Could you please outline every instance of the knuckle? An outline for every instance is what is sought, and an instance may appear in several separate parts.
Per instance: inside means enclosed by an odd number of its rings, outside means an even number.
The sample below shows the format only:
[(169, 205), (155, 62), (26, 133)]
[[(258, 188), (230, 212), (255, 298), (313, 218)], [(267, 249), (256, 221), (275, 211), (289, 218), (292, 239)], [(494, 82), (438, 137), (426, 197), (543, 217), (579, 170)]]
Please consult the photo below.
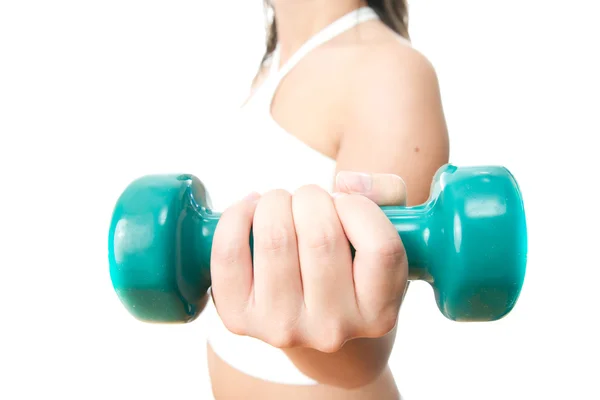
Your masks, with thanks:
[(261, 307), (253, 313), (254, 324), (260, 328), (261, 336), (258, 338), (273, 347), (282, 349), (295, 347), (299, 341), (298, 329), (298, 325), (300, 321), (299, 315), (289, 310), (277, 312), (271, 308)]
[(258, 247), (263, 250), (271, 252), (275, 252), (285, 250), (291, 246), (295, 240), (295, 234), (292, 229), (282, 225), (272, 223), (261, 230), (259, 234), (256, 235), (255, 239)]
[(338, 322), (333, 322), (326, 325), (321, 331), (315, 340), (314, 349), (323, 353), (335, 353), (341, 350), (348, 338), (342, 324)]
[(315, 348), (318, 352), (329, 354), (336, 353), (340, 351), (344, 343), (342, 340), (332, 339), (327, 340), (319, 340)]
[(398, 234), (396, 236), (388, 238), (387, 240), (382, 240), (378, 242), (375, 246), (374, 253), (381, 257), (385, 259), (391, 259), (394, 261), (398, 261), (404, 258), (405, 254), (405, 250), (402, 242)]
[(242, 336), (247, 335), (248, 331), (245, 322), (242, 317), (231, 315), (224, 315), (220, 317), (223, 323), (223, 324), (227, 330), (234, 334)]
[(387, 305), (382, 306), (367, 313), (364, 316), (362, 327), (363, 327), (363, 335), (372, 338), (378, 338), (386, 335), (396, 327), (398, 321), (399, 311), (399, 305), (395, 303), (388, 303)]
[(323, 189), (316, 185), (306, 185), (298, 189), (294, 196), (294, 213), (295, 223), (298, 233), (298, 242), (300, 246), (307, 250), (316, 251), (325, 255), (329, 254), (332, 249), (336, 247), (344, 236), (341, 228), (341, 224), (331, 200), (331, 196)]
[(327, 252), (336, 246), (340, 239), (340, 235), (336, 231), (332, 225), (333, 224), (322, 224), (322, 226), (308, 233), (304, 241), (307, 248), (311, 250), (318, 251), (323, 251)]
[(258, 206), (259, 208), (255, 216), (253, 231), (255, 247), (264, 251), (280, 251), (288, 249), (291, 245), (295, 244), (295, 232), (291, 218), (291, 208), (288, 212), (287, 206), (290, 202), (290, 195), (287, 191), (280, 189), (276, 189), (266, 193), (262, 198)]
[(398, 310), (394, 307), (390, 307), (385, 310), (381, 312), (375, 320), (371, 327), (371, 335), (374, 337), (381, 337), (386, 335), (395, 328), (398, 320)]
[(296, 342), (295, 337), (293, 330), (289, 329), (272, 329), (267, 335), (266, 342), (273, 347), (281, 349), (294, 347)]
[(233, 241), (227, 240), (215, 240), (212, 246), (212, 253), (211, 257), (214, 262), (220, 264), (229, 265), (238, 262), (240, 258), (243, 251), (243, 248), (241, 244)]

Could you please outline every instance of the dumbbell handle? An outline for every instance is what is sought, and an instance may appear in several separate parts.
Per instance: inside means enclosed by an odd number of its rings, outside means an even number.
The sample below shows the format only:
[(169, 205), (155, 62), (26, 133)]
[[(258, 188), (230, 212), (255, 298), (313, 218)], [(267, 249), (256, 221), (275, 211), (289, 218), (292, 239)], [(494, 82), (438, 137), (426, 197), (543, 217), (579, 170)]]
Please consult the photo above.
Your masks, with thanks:
[[(409, 279), (430, 281), (431, 277), (428, 272), (428, 258), (430, 254), (436, 254), (428, 248), (428, 242), (431, 234), (431, 230), (428, 225), (431, 221), (428, 217), (432, 211), (431, 202), (421, 205), (409, 207), (403, 206), (386, 206), (381, 208), (384, 213), (394, 226), (399, 234), (403, 243), (406, 252), (409, 265)], [(197, 259), (203, 260), (203, 265), (210, 265), (210, 251), (206, 251), (212, 248), (213, 238), (221, 214), (193, 203), (194, 215), (192, 219), (195, 223), (194, 230), (187, 233), (196, 239), (195, 243), (189, 247), (189, 251), (198, 251), (202, 253), (196, 255)]]

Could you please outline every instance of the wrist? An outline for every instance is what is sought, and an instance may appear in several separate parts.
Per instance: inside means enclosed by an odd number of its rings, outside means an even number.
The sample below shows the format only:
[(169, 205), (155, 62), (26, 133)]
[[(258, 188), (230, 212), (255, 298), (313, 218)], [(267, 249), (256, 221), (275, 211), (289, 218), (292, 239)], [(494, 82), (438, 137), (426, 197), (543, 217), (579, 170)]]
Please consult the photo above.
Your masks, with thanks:
[(325, 353), (309, 348), (294, 348), (282, 349), (287, 356), (301, 372), (321, 384), (348, 389), (355, 389), (366, 386), (378, 379), (381, 374), (386, 370), (393, 345), (395, 330), (383, 337), (375, 339), (356, 339), (346, 342), (339, 351), (331, 353)]

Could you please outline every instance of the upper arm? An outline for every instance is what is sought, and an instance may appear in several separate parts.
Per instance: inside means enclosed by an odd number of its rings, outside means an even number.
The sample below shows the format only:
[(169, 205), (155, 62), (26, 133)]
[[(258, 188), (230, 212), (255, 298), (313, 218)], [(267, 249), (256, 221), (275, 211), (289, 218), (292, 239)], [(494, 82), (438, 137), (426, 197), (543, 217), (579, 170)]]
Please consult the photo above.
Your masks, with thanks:
[(394, 51), (376, 53), (349, 76), (348, 86), (354, 88), (347, 98), (337, 159), (337, 170), (348, 170), (378, 173), (393, 173), (403, 178), (407, 187), (407, 205), (424, 203), (428, 197), (432, 178), (439, 167), (448, 162), (449, 154), (449, 141), (438, 81), (434, 68), (424, 56), (409, 47), (397, 46)]

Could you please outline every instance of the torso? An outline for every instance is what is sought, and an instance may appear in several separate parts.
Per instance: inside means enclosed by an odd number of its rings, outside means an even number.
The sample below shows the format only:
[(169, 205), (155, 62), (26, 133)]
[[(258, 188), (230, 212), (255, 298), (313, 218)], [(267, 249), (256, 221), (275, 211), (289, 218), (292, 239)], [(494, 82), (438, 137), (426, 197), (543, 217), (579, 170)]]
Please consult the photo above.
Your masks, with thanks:
[[(242, 118), (247, 131), (236, 136), (238, 150), (232, 155), (243, 167), (235, 188), (228, 195), (238, 198), (253, 190), (261, 191), (282, 188), (291, 192), (305, 184), (317, 184), (331, 191), (335, 172), (335, 160), (342, 137), (341, 124), (344, 118), (343, 104), (356, 78), (352, 66), (359, 65), (375, 46), (399, 46), (398, 37), (377, 20), (369, 20), (340, 34), (309, 52), (280, 80), (273, 81), (271, 66), (266, 66), (255, 79), (252, 96), (243, 107)], [(398, 399), (399, 395), (389, 370), (369, 386), (361, 390), (350, 392), (318, 384), (295, 368), (282, 352), (252, 338), (240, 337), (228, 332), (219, 319), (211, 301), (205, 313), (211, 314), (212, 332), (209, 336), (208, 360), (213, 392), (216, 399), (304, 399), (310, 397), (316, 400), (321, 398), (346, 400), (361, 399)], [(258, 175), (262, 177), (259, 181), (251, 178)], [(251, 162), (260, 157), (261, 163)]]

